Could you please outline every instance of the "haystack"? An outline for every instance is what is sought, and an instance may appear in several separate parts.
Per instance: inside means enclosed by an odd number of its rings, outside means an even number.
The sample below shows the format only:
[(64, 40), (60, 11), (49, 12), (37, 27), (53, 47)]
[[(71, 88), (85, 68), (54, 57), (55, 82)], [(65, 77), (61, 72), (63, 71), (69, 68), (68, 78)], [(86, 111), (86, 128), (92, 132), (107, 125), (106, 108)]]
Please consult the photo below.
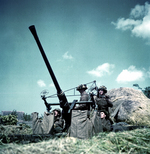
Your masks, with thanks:
[[(113, 119), (117, 122), (127, 122), (128, 124), (139, 125), (150, 126), (150, 99), (145, 96), (142, 91), (136, 90), (132, 88), (124, 88), (120, 87), (122, 88), (114, 89), (108, 91), (108, 95), (110, 96), (111, 100), (113, 103), (113, 107), (114, 108), (110, 109), (110, 113), (112, 116), (115, 110), (116, 113)], [(118, 110), (116, 110), (117, 108), (118, 106)]]

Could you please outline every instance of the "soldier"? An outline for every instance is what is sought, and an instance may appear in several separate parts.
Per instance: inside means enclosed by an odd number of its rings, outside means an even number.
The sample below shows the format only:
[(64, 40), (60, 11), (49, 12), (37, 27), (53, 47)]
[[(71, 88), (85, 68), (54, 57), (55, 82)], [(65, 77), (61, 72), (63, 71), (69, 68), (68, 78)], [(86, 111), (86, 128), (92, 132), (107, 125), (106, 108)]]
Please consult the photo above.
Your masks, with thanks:
[(48, 112), (46, 112), (47, 115), (52, 114), (54, 114), (54, 123), (53, 128), (54, 128), (52, 132), (52, 134), (58, 133), (62, 133), (63, 131), (64, 123), (64, 119), (62, 117), (62, 113), (60, 109), (58, 108), (55, 109), (51, 112), (50, 113), (51, 108), (50, 104), (47, 102), (45, 96), (43, 96), (42, 99), (43, 99)]
[(100, 114), (101, 118), (102, 128), (104, 132), (108, 132), (112, 130), (112, 124), (108, 116), (105, 111), (101, 111)]
[(108, 116), (109, 118), (109, 107), (113, 107), (113, 105), (111, 101), (110, 100), (109, 96), (107, 94), (106, 96), (107, 90), (108, 89), (104, 86), (100, 86), (98, 89), (97, 96), (95, 99), (95, 101), (98, 107), (97, 110), (101, 112), (101, 111), (105, 111), (105, 112)]
[(54, 127), (53, 134), (58, 133), (62, 133), (64, 125), (64, 121), (61, 116), (61, 110), (58, 108), (57, 108), (52, 111), (54, 114)]
[[(82, 84), (80, 85), (75, 89), (80, 92), (81, 95), (80, 100), (81, 101), (88, 101), (89, 100), (89, 96), (86, 92), (87, 87), (86, 84)], [(80, 105), (75, 107), (74, 109), (77, 110), (88, 110), (89, 107), (88, 104), (80, 104)]]
[(109, 111), (109, 107), (113, 107), (113, 105), (108, 95), (106, 95), (107, 91), (107, 88), (104, 86), (100, 86), (97, 91), (97, 95), (95, 99), (96, 105), (97, 103), (97, 108), (98, 112), (101, 117), (102, 127), (103, 125), (103, 131), (109, 131), (111, 130), (111, 126), (113, 123), (109, 116), (110, 116)]

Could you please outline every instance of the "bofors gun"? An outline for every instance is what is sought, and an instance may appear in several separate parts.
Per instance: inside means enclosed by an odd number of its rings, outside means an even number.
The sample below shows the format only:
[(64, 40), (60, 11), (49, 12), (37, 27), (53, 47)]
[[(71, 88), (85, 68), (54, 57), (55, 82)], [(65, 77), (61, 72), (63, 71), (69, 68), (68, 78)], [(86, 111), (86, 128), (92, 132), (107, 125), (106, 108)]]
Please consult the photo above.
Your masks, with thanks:
[[(60, 87), (53, 71), (50, 64), (44, 51), (39, 39), (34, 25), (30, 26), (29, 28), (38, 46), (42, 56), (46, 65), (50, 75), (52, 79), (54, 84), (57, 91), (57, 96), (59, 100), (59, 104), (62, 109), (62, 115), (65, 121), (67, 126), (69, 126), (71, 122), (71, 111), (74, 107), (77, 102), (77, 100), (74, 100), (70, 105), (69, 103), (64, 92), (62, 91)], [(51, 109), (51, 105), (56, 105), (58, 104), (54, 104), (50, 103), (52, 104), (47, 103), (45, 95), (43, 95), (42, 99), (43, 99), (48, 111)], [(84, 102), (78, 102), (78, 104), (82, 103), (86, 103)], [(86, 102), (88, 103), (92, 103), (91, 100), (90, 102)]]

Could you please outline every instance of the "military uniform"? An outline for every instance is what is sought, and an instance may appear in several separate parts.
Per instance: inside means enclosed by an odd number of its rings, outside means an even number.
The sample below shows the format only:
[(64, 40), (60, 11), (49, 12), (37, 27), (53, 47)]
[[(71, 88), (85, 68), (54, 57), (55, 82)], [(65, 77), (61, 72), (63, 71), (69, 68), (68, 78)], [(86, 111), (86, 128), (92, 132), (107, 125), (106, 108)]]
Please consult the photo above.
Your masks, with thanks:
[(101, 118), (102, 128), (104, 132), (108, 132), (112, 130), (112, 124), (110, 120), (108, 119), (103, 118), (102, 120)]
[(54, 128), (53, 133), (62, 133), (64, 124), (64, 120), (60, 117), (56, 117), (55, 119), (54, 117)]
[(101, 95), (103, 96), (100, 96), (95, 99), (97, 106), (97, 110), (101, 112), (105, 111), (105, 112), (109, 118), (109, 107), (113, 107), (113, 105), (111, 101), (109, 100), (109, 96), (105, 95)]
[[(83, 91), (81, 94), (80, 101), (88, 101), (89, 100), (89, 96), (86, 92), (85, 89), (86, 91), (87, 87), (86, 84), (82, 84), (80, 85), (75, 89), (78, 90), (80, 92), (82, 89)], [(88, 110), (89, 107), (88, 104), (80, 104), (80, 105), (75, 107), (74, 109), (77, 110)]]
[(54, 121), (53, 134), (60, 133), (64, 132), (63, 131), (64, 123), (64, 121), (61, 116), (61, 112), (60, 109), (55, 109), (51, 112), (55, 113), (53, 112), (56, 111), (60, 114), (56, 116), (54, 114)]
[(98, 92), (96, 99), (95, 97), (95, 101), (97, 105), (97, 110), (101, 112), (105, 112), (106, 116), (109, 117), (109, 107), (113, 107), (113, 105), (111, 101), (110, 102), (110, 97), (104, 93), (107, 93), (107, 88), (105, 86), (101, 86), (98, 90), (99, 92), (99, 90), (103, 90), (104, 92), (103, 96), (102, 94), (101, 96)]
[[(108, 117), (110, 116), (109, 111), (109, 107), (113, 107), (113, 105), (111, 101), (110, 102), (110, 98), (107, 94), (106, 96), (107, 90), (108, 89), (104, 86), (100, 86), (99, 90), (98, 88), (98, 93), (96, 99), (95, 97), (95, 101), (97, 105), (97, 110), (99, 114), (100, 117), (102, 115), (99, 113), (104, 112), (106, 116), (106, 118), (102, 118), (101, 121), (103, 129), (103, 131), (111, 131), (112, 129), (112, 122), (110, 118)], [(101, 95), (100, 96), (99, 92), (101, 89), (104, 93)]]

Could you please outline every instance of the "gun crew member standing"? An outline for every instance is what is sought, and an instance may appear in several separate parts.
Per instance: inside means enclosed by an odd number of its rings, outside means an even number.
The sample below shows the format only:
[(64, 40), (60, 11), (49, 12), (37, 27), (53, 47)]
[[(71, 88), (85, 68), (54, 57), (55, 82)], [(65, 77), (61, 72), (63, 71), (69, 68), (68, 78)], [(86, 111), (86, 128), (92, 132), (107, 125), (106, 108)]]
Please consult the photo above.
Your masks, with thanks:
[[(81, 95), (80, 100), (81, 101), (88, 101), (89, 100), (89, 96), (86, 92), (86, 89), (88, 89), (86, 85), (87, 84), (82, 84), (80, 85), (75, 89), (80, 92)], [(79, 106), (75, 106), (74, 110), (75, 109), (76, 110), (88, 110), (89, 106), (88, 104), (80, 104)]]

